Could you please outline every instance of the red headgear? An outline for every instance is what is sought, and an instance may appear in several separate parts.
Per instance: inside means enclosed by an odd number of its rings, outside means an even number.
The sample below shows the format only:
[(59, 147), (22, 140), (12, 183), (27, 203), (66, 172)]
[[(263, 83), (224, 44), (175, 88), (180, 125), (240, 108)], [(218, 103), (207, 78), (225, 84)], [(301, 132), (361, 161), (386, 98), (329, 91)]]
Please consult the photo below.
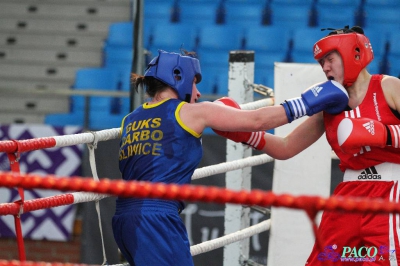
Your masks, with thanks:
[(373, 51), (369, 39), (364, 34), (362, 28), (356, 26), (349, 29), (347, 25), (344, 29), (335, 30), (325, 37), (316, 42), (313, 48), (314, 54), (314, 58), (318, 60), (324, 57), (328, 53), (335, 50), (340, 54), (343, 62), (344, 72), (344, 78), (343, 87), (349, 87), (354, 83), (362, 69), (366, 67), (373, 59)]

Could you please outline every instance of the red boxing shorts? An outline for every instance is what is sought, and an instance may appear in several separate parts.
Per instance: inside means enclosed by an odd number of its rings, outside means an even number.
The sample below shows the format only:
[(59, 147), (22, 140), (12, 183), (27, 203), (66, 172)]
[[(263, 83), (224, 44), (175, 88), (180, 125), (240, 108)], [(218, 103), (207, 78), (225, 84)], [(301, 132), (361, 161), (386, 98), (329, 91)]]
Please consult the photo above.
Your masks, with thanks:
[[(338, 211), (324, 211), (318, 232), (322, 245), (322, 250), (315, 244), (311, 254), (308, 259), (306, 265), (374, 265), (385, 265), (389, 266), (400, 265), (400, 223), (399, 214), (393, 214), (357, 213)], [(374, 166), (361, 170), (346, 170), (344, 177), (344, 181), (338, 185), (333, 194), (334, 196), (379, 198), (395, 202), (399, 202), (400, 164), (384, 163), (379, 165)]]

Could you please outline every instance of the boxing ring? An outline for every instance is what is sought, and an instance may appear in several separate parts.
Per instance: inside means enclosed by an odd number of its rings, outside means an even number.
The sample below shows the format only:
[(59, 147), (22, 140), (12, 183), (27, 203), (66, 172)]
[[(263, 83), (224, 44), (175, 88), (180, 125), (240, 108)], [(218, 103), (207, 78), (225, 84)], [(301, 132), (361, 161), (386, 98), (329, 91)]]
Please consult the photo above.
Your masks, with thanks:
[[(0, 260), (0, 265), (84, 265), (82, 264), (41, 262), (26, 261), (23, 239), (20, 224), (20, 216), (27, 212), (60, 206), (95, 201), (99, 219), (100, 233), (105, 229), (101, 227), (98, 202), (106, 197), (113, 196), (183, 200), (183, 201), (225, 204), (225, 229), (224, 236), (191, 246), (191, 255), (195, 256), (224, 246), (224, 265), (243, 265), (249, 262), (249, 237), (269, 230), (273, 232), (268, 253), (275, 254), (268, 257), (268, 265), (293, 265), (286, 262), (294, 261), (304, 264), (316, 236), (318, 244), (320, 239), (316, 233), (320, 212), (326, 210), (383, 213), (400, 213), (400, 204), (374, 199), (361, 199), (329, 197), (330, 161), (333, 155), (324, 140), (294, 158), (286, 161), (275, 161), (274, 180), (272, 191), (264, 191), (250, 188), (251, 167), (274, 161), (270, 156), (263, 154), (252, 157), (252, 150), (246, 146), (227, 140), (227, 158), (225, 162), (196, 169), (192, 177), (193, 180), (199, 179), (222, 173), (226, 173), (226, 188), (212, 186), (182, 185), (103, 179), (97, 177), (95, 150), (99, 141), (106, 141), (119, 138), (119, 128), (105, 130), (69, 135), (22, 140), (0, 141), (0, 152), (7, 153), (11, 168), (11, 172), (0, 172), (0, 186), (8, 188), (18, 188), (21, 199), (15, 202), (0, 204), (0, 215), (14, 215), (19, 255), (19, 261)], [(94, 178), (87, 178), (76, 176), (46, 176), (20, 173), (18, 160), (21, 153), (42, 149), (71, 146), (86, 143), (89, 151), (89, 162)], [(253, 102), (254, 87), (261, 88), (253, 84), (254, 70), (254, 57), (245, 53), (244, 57), (233, 55), (230, 65), (229, 95), (241, 103), (241, 108), (250, 110), (273, 104), (273, 99), (269, 98)], [(275, 90), (275, 102), (298, 95), (306, 86), (299, 85), (293, 88), (293, 83), (311, 70), (303, 65), (296, 64), (288, 71), (276, 64), (277, 87), (294, 89), (290, 90)], [(68, 193), (24, 201), (23, 190), (33, 188), (60, 190)], [(271, 219), (249, 226), (249, 209), (245, 206), (252, 206), (256, 208), (271, 208)], [(291, 245), (300, 245), (294, 240), (289, 244), (285, 238), (288, 225), (302, 237), (306, 235), (308, 240), (302, 240), (305, 248), (297, 247), (301, 254), (286, 254)], [(275, 134), (284, 135), (300, 122), (296, 121), (291, 124), (275, 130)], [(321, 77), (311, 75), (309, 82), (316, 83)], [(103, 245), (103, 265), (107, 263)], [(302, 227), (297, 227), (293, 221), (300, 222)], [(295, 75), (297, 80), (290, 80)]]

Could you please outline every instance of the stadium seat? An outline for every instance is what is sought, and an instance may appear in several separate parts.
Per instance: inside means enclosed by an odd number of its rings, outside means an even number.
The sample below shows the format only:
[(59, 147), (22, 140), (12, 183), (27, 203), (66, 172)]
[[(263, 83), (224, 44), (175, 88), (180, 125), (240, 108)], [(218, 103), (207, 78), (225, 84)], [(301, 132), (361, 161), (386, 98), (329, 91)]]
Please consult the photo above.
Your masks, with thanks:
[(313, 0), (272, 0), (273, 2), (281, 4), (296, 5), (305, 5), (309, 7), (313, 2), (316, 2)]
[(199, 34), (199, 42), (198, 49), (206, 50), (225, 50), (225, 51), (241, 49), (243, 46), (244, 37), (243, 32), (236, 27), (227, 25), (211, 25), (205, 26), (200, 29)]
[(393, 31), (388, 35), (389, 49), (389, 54), (395, 55), (399, 56), (400, 54), (400, 50), (399, 50), (397, 45), (400, 43), (400, 36), (397, 31)]
[[(342, 28), (347, 25), (351, 26), (356, 25), (356, 12), (357, 6), (347, 6), (344, 9), (342, 4), (329, 5), (318, 2), (316, 6), (317, 8), (317, 25), (321, 28)], [(332, 15), (334, 14), (341, 14), (339, 15)]]
[(272, 13), (271, 20), (272, 25), (276, 25), (277, 26), (282, 27), (283, 30), (287, 29), (288, 30), (292, 30), (299, 27), (304, 27), (308, 26), (310, 20), (311, 10), (311, 6), (307, 5), (300, 5), (292, 4), (280, 3), (273, 1), (271, 4)]
[(181, 48), (188, 51), (196, 51), (197, 33), (195, 28), (187, 24), (176, 23), (174, 24), (170, 24), (154, 25), (152, 33), (152, 43), (150, 47), (146, 47), (152, 54), (152, 56), (156, 56), (159, 49), (164, 50), (171, 52), (179, 52)]
[(155, 24), (160, 24), (171, 23), (172, 21), (171, 19), (175, 0), (167, 0), (163, 1), (155, 0), (147, 0), (142, 2), (144, 2), (144, 20), (146, 20), (146, 23)]
[(254, 83), (259, 84), (265, 85), (265, 86), (273, 88), (274, 86), (274, 62), (284, 62), (285, 60), (286, 53), (284, 52), (279, 53), (275, 52), (255, 52), (255, 70)]
[(389, 35), (386, 31), (382, 30), (377, 30), (376, 28), (364, 27), (364, 32), (365, 34), (369, 39), (371, 43), (375, 58), (381, 58), (385, 53), (387, 48), (386, 43), (390, 41), (389, 39)]
[(106, 46), (104, 49), (104, 65), (105, 67), (118, 69), (128, 68), (130, 69), (132, 64), (133, 58), (133, 48), (128, 46), (124, 47)]
[(121, 47), (130, 47), (130, 49), (133, 45), (133, 24), (130, 20), (129, 22), (119, 22), (111, 23), (109, 29), (109, 31), (107, 37), (105, 41), (105, 46)]
[(227, 95), (228, 91), (228, 82), (229, 68), (227, 62), (226, 67), (222, 66), (218, 66), (206, 65), (204, 68), (202, 64), (202, 75), (203, 77), (201, 82), (197, 86), (201, 94), (205, 95)]
[(313, 47), (316, 42), (320, 39), (328, 34), (328, 32), (322, 31), (320, 29), (307, 27), (303, 28), (296, 29), (293, 33), (293, 44), (292, 51), (291, 55), (292, 55), (293, 62), (304, 63), (317, 63), (313, 57)]
[(259, 52), (279, 52), (286, 51), (288, 47), (289, 40), (289, 36), (288, 32), (283, 31), (279, 26), (264, 26), (252, 27), (248, 28), (245, 32), (245, 36), (244, 41), (245, 39), (244, 48), (247, 50), (254, 50), (256, 54)]
[(262, 25), (262, 20), (263, 10), (265, 6), (262, 0), (256, 3), (245, 1), (227, 1), (224, 6), (225, 8), (225, 24), (232, 25), (237, 25), (241, 27), (252, 27)]
[(191, 1), (180, 0), (179, 3), (179, 24), (185, 24), (190, 25), (194, 27), (201, 27), (216, 24), (217, 10), (220, 1), (201, 1), (197, 0)]
[(389, 54), (388, 57), (389, 66), (390, 70), (390, 75), (400, 78), (400, 54)]
[(376, 74), (380, 73), (380, 59), (376, 58), (374, 58), (367, 67), (368, 72), (371, 74)]
[(364, 6), (374, 6), (378, 8), (383, 6), (388, 7), (399, 8), (400, 6), (400, 1), (396, 0), (365, 0)]
[(200, 61), (202, 73), (202, 81), (199, 85), (200, 92), (206, 94), (223, 94), (227, 92), (228, 82), (229, 60), (229, 50), (225, 49), (218, 49), (214, 50), (210, 49), (204, 49), (198, 48), (198, 57)]
[(391, 7), (382, 6), (378, 7), (374, 6), (368, 6), (366, 5), (364, 10), (365, 12), (365, 27), (375, 28), (377, 30), (382, 30), (391, 29), (396, 26), (400, 25), (400, 9)]
[(343, 10), (344, 9), (343, 7), (347, 8), (350, 7), (354, 7), (352, 8), (359, 6), (362, 2), (366, 0), (317, 0), (317, 3), (320, 5), (333, 6), (341, 6)]
[[(68, 124), (85, 126), (85, 108), (88, 108), (88, 128), (96, 130), (115, 127), (119, 127), (120, 122), (123, 116), (127, 114), (129, 110), (129, 99), (126, 98), (120, 99), (109, 96), (91, 96), (89, 102), (89, 107), (86, 107), (85, 97), (77, 95), (71, 97), (71, 111), (67, 114), (55, 114), (46, 116), (45, 123), (56, 126), (60, 126)], [(118, 90), (118, 72), (112, 69), (102, 68), (87, 68), (83, 69), (79, 69), (76, 73), (76, 78), (74, 86), (74, 90)]]

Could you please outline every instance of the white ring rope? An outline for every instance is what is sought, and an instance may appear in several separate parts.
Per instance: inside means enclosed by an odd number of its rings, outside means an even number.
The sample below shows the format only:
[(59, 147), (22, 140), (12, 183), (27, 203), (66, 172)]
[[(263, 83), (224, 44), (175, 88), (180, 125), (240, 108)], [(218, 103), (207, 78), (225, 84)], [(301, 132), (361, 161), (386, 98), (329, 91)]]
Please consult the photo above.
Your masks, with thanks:
[[(55, 139), (56, 143), (55, 147), (60, 147), (71, 146), (80, 144), (84, 144), (93, 143), (95, 139), (95, 135), (91, 132), (87, 132), (85, 133), (74, 134), (70, 135), (56, 136), (52, 137)], [(96, 131), (97, 141), (105, 141), (113, 139), (117, 139), (119, 136), (120, 128), (112, 128), (114, 129), (109, 129), (98, 131)]]
[(89, 202), (94, 201), (98, 201), (105, 198), (112, 196), (107, 194), (103, 194), (88, 192), (74, 192), (70, 194), (72, 194), (74, 198), (74, 204), (81, 203)]
[(241, 230), (224, 236), (222, 237), (207, 241), (201, 243), (190, 247), (191, 255), (193, 256), (207, 252), (208, 252), (235, 242), (248, 238), (256, 234), (269, 230), (271, 225), (271, 220), (269, 219), (260, 223)]
[(270, 106), (274, 105), (274, 99), (272, 98), (266, 98), (264, 99), (263, 99), (256, 101), (244, 104), (240, 104), (240, 108), (243, 110), (255, 110), (263, 107)]
[(264, 164), (265, 163), (270, 162), (274, 160), (273, 158), (265, 154), (260, 154), (262, 155), (253, 156), (228, 162), (217, 164), (196, 169), (192, 177), (193, 180), (202, 178), (217, 174), (224, 173), (235, 170), (241, 169), (247, 167)]

